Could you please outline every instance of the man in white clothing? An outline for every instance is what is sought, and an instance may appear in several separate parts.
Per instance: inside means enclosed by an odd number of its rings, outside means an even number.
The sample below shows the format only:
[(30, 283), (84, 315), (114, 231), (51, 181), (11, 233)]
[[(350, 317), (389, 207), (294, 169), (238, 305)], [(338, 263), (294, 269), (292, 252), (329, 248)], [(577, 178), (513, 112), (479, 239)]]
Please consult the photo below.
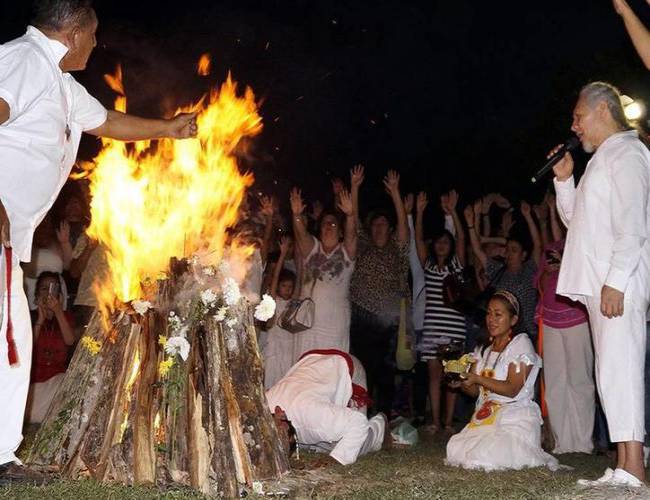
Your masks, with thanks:
[(34, 17), (25, 35), (0, 46), (0, 232), (1, 244), (0, 291), (2, 324), (0, 330), (0, 407), (3, 413), (0, 428), (0, 482), (24, 480), (40, 482), (43, 478), (23, 467), (14, 454), (22, 440), (21, 430), (29, 384), (32, 342), (31, 323), (26, 298), (22, 288), (22, 274), (19, 262), (29, 262), (34, 230), (51, 207), (68, 176), (75, 160), (82, 132), (127, 141), (166, 137), (183, 138), (197, 135), (194, 114), (183, 114), (169, 120), (144, 119), (106, 109), (95, 99), (70, 75), (70, 71), (83, 70), (96, 43), (95, 36), (98, 22), (90, 0), (37, 0), (35, 4)]
[(386, 417), (381, 413), (368, 420), (365, 414), (368, 402), (365, 387), (365, 376), (361, 364), (348, 353), (332, 349), (307, 351), (285, 376), (266, 392), (268, 405), (273, 413), (282, 436), (286, 441), (289, 437), (289, 428), (294, 427), (298, 446), (317, 451), (328, 452), (330, 457), (344, 465), (353, 464), (359, 456), (382, 448), (386, 426)]
[(574, 110), (572, 129), (580, 139), (584, 150), (593, 155), (577, 188), (574, 183), (572, 158), (568, 153), (554, 168), (558, 208), (561, 218), (568, 227), (565, 249), (558, 282), (557, 293), (582, 302), (587, 306), (594, 344), (596, 381), (612, 441), (617, 443), (617, 467), (615, 471), (608, 469), (599, 482), (639, 486), (644, 479), (642, 448), (644, 437), (644, 369), (646, 337), (645, 319), (650, 297), (650, 199), (650, 153), (626, 120), (618, 89), (606, 83), (593, 82), (582, 89)]

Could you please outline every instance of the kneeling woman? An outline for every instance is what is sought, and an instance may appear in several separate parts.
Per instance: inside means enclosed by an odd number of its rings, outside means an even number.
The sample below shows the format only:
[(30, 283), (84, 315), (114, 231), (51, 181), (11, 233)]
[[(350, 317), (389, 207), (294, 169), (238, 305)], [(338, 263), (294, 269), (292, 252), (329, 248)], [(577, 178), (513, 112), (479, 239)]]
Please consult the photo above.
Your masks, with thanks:
[(475, 469), (496, 470), (543, 466), (555, 469), (559, 466), (556, 459), (541, 449), (541, 414), (538, 405), (533, 401), (535, 381), (541, 366), (541, 360), (535, 352), (529, 337), (524, 332), (513, 336), (513, 331), (519, 320), (519, 304), (514, 295), (506, 291), (497, 291), (490, 300), (486, 322), (489, 335), (488, 345), (478, 346), (474, 353), (475, 362), (465, 380), (454, 384), (468, 394), (478, 398), (472, 419), (460, 433), (452, 437), (448, 442), (446, 464)]

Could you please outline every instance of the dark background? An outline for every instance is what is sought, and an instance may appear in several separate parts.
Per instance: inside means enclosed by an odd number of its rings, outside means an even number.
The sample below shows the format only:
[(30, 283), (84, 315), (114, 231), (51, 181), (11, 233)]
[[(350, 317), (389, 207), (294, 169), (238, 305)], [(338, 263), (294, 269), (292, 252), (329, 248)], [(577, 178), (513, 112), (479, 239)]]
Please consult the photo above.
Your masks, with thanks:
[[(549, 183), (532, 189), (528, 178), (542, 163), (546, 150), (568, 137), (572, 109), (578, 89), (592, 79), (611, 81), (632, 97), (649, 100), (648, 75), (627, 37), (621, 20), (608, 0), (578, 0), (527, 2), (485, 2), (465, 0), (415, 2), (354, 0), (346, 2), (306, 0), (216, 2), (211, 1), (95, 1), (99, 19), (98, 44), (86, 71), (75, 76), (109, 108), (114, 97), (101, 78), (122, 62), (130, 112), (158, 117), (176, 106), (196, 99), (211, 85), (222, 81), (229, 69), (238, 82), (251, 86), (260, 100), (265, 128), (246, 164), (255, 171), (259, 189), (284, 194), (291, 185), (302, 185), (309, 196), (326, 200), (330, 176), (346, 176), (353, 163), (364, 163), (367, 172), (363, 195), (367, 205), (386, 201), (378, 183), (388, 167), (402, 171), (404, 191), (426, 189), (432, 196), (456, 186), (465, 202), (489, 190), (498, 190), (513, 197), (539, 199)], [(29, 1), (3, 2), (0, 11), (0, 42), (22, 35), (29, 17)], [(211, 52), (214, 71), (207, 77), (196, 76), (195, 65), (201, 52)], [(643, 0), (630, 2), (645, 22), (649, 22), (650, 8)], [(91, 158), (97, 144), (87, 137), (80, 154)]]

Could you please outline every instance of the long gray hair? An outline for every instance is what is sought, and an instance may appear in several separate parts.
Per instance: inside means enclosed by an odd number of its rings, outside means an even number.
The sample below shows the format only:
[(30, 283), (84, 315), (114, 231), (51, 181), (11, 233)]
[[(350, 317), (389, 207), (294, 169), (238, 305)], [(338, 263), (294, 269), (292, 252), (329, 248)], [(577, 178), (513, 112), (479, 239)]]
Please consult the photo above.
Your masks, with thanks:
[(584, 97), (589, 107), (593, 108), (601, 101), (605, 102), (613, 119), (621, 130), (630, 130), (635, 128), (626, 118), (620, 92), (616, 87), (606, 82), (596, 81), (583, 86), (580, 92), (580, 96)]

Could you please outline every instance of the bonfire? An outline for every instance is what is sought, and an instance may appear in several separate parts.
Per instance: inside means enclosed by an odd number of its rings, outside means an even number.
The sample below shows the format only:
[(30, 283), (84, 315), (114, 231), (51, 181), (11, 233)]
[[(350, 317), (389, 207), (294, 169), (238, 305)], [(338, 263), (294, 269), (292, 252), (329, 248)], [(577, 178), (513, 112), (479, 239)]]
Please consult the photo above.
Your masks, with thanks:
[[(267, 296), (256, 307), (250, 304), (240, 289), (247, 272), (247, 260), (254, 249), (232, 235), (242, 201), (254, 178), (239, 171), (235, 151), (242, 140), (261, 133), (262, 124), (252, 90), (247, 88), (241, 94), (229, 74), (227, 81), (185, 111), (197, 112), (198, 138), (181, 141), (164, 140), (129, 144), (105, 139), (97, 157), (83, 168), (90, 181), (92, 222), (88, 232), (106, 248), (109, 271), (107, 279), (94, 285), (100, 306), (89, 322), (61, 386), (28, 454), (29, 463), (53, 467), (69, 478), (88, 476), (100, 481), (113, 481), (125, 484), (188, 485), (208, 495), (239, 496), (242, 488), (264, 479), (277, 478), (288, 470), (288, 460), (268, 409), (262, 385), (263, 371), (256, 340), (254, 318), (264, 320), (273, 314), (274, 302)], [(119, 68), (116, 74), (105, 78), (118, 95), (115, 108), (125, 112), (127, 104)], [(209, 56), (201, 56), (199, 74), (209, 73)]]

